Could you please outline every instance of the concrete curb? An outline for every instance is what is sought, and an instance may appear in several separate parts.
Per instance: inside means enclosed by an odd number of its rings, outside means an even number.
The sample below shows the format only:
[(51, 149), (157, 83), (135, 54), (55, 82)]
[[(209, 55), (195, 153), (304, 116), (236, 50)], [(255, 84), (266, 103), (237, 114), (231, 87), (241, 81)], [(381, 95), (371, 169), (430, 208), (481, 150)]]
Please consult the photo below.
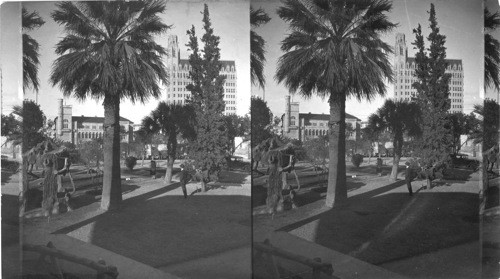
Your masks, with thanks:
[(287, 251), (307, 257), (312, 259), (317, 257), (321, 258), (322, 262), (332, 263), (334, 278), (351, 279), (363, 278), (382, 279), (405, 279), (407, 277), (357, 259), (314, 243), (292, 235), (285, 232), (274, 232), (269, 238), (271, 244)]
[[(36, 245), (45, 245), (50, 241), (54, 244), (57, 249), (85, 258), (96, 261), (102, 259), (109, 265), (116, 266), (119, 274), (118, 278), (127, 278), (134, 279), (138, 278), (165, 279), (180, 279), (179, 277), (154, 268), (126, 257), (120, 255), (91, 244), (78, 240), (63, 234), (51, 234), (49, 235), (32, 233), (25, 235), (25, 243)], [(62, 262), (61, 265), (63, 270), (73, 272), (76, 274), (85, 274), (90, 275), (90, 270), (77, 265), (66, 262)], [(23, 259), (28, 256), (28, 252), (24, 252)]]

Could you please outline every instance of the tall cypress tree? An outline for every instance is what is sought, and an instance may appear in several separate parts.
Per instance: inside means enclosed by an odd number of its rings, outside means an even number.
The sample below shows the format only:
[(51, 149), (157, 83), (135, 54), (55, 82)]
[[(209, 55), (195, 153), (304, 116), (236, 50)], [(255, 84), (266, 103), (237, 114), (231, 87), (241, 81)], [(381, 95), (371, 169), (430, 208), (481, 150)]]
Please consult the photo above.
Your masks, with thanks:
[(195, 167), (203, 171), (204, 177), (202, 181), (202, 188), (205, 192), (206, 183), (211, 175), (217, 173), (220, 168), (225, 162), (226, 149), (225, 151), (227, 138), (225, 134), (223, 115), (225, 104), (223, 100), (223, 85), (226, 77), (220, 74), (222, 66), (220, 60), (219, 37), (214, 35), (214, 33), (209, 16), (209, 12), (207, 4), (205, 4), (203, 14), (203, 28), (205, 32), (201, 39), (204, 49), (200, 51), (194, 25), (187, 33), (189, 36), (189, 42), (187, 45), (192, 52), (189, 57), (189, 61), (191, 66), (190, 74), (191, 82), (186, 88), (193, 94), (190, 101), (194, 107), (196, 123), (196, 140), (190, 143), (189, 153), (189, 157), (194, 161)]
[[(413, 44), (418, 51), (416, 55), (416, 68), (415, 73), (418, 80), (412, 85), (417, 91), (417, 101), (421, 107), (422, 113), (422, 136), (418, 141), (416, 153), (421, 159), (424, 166), (428, 168), (442, 162), (448, 162), (452, 144), (451, 127), (447, 117), (447, 112), (450, 108), (449, 89), (448, 83), (452, 75), (445, 73), (447, 66), (446, 57), (445, 36), (439, 33), (439, 28), (437, 23), (435, 9), (432, 3), (429, 15), (430, 26), (431, 32), (427, 38), (430, 44), (429, 48), (426, 51), (420, 23), (413, 33), (417, 36)], [(430, 183), (433, 175), (427, 175), (428, 187), (431, 187)]]

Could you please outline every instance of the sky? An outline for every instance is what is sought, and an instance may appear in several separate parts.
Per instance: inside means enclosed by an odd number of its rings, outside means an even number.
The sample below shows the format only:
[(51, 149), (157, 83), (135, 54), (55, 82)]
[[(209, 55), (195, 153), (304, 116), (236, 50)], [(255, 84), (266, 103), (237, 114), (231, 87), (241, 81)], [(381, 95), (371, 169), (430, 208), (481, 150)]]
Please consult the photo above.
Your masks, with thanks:
[(16, 27), (21, 26), (21, 6), (17, 3), (7, 2), (0, 5), (0, 54), (1, 88), (2, 114), (9, 114), (12, 110), (12, 106), (22, 103), (23, 98), (22, 93), (22, 48), (20, 47), (22, 43), (21, 31)]
[[(408, 50), (408, 56), (414, 56), (415, 51), (410, 43), (415, 40), (412, 31), (420, 22), (425, 37), (429, 34), (428, 10), (432, 1), (435, 5), (438, 25), (442, 34), (446, 35), (447, 59), (462, 59), (464, 71), (464, 113), (471, 113), (474, 104), (482, 102), (481, 97), (484, 93), (483, 84), (483, 58), (484, 54), (483, 33), (483, 10), (482, 1), (474, 0), (398, 0), (393, 2), (393, 8), (388, 16), (390, 20), (398, 25), (392, 32), (382, 35), (382, 39), (394, 47), (396, 33), (405, 33)], [(266, 52), (266, 62), (264, 72), (266, 79), (265, 90), (252, 85), (252, 95), (263, 96), (274, 115), (281, 115), (284, 111), (284, 98), (289, 92), (285, 86), (277, 83), (274, 79), (278, 58), (284, 54), (280, 48), (280, 43), (289, 31), (287, 24), (278, 17), (276, 10), (280, 4), (278, 0), (266, 1), (252, 1), (253, 9), (262, 8), (271, 16), (271, 21), (255, 30), (260, 35), (267, 41)], [(372, 102), (364, 101), (360, 102), (354, 98), (346, 100), (346, 112), (359, 118), (364, 121), (381, 106), (386, 98), (394, 96), (393, 85), (387, 84), (387, 90), (386, 97), (376, 97)], [(315, 96), (307, 101), (298, 95), (292, 95), (292, 100), (300, 103), (300, 113), (329, 113), (329, 106), (327, 101)]]
[[(163, 22), (173, 27), (165, 34), (155, 39), (158, 43), (167, 48), (167, 35), (177, 35), (182, 59), (188, 59), (189, 53), (185, 45), (189, 39), (185, 32), (194, 24), (199, 39), (203, 35), (202, 24), (202, 13), (204, 3), (208, 4), (210, 16), (215, 35), (220, 37), (221, 60), (235, 60), (237, 75), (237, 115), (243, 115), (249, 113), (250, 103), (250, 86), (249, 53), (250, 49), (249, 32), (249, 0), (183, 0), (168, 0), (166, 12), (162, 16)], [(50, 14), (55, 8), (55, 2), (23, 2), (24, 7), (30, 12), (36, 10), (46, 22), (41, 28), (29, 32), (29, 35), (40, 43), (40, 64), (39, 69), (40, 89), (38, 95), (38, 102), (47, 117), (52, 118), (57, 115), (57, 99), (63, 98), (62, 93), (57, 86), (53, 87), (49, 82), (52, 63), (57, 57), (54, 51), (56, 45), (64, 35), (62, 28), (51, 19)], [(21, 8), (14, 3), (4, 3), (2, 7), (1, 30), (2, 53), (0, 65), (3, 70), (2, 98), (10, 101), (2, 103), (2, 110), (8, 113), (14, 103), (15, 96), (19, 90), (19, 83), (22, 87), (21, 47), (20, 14)], [(145, 104), (132, 104), (129, 100), (122, 101), (120, 108), (120, 115), (136, 123), (140, 123), (141, 119), (155, 109), (160, 100), (151, 99)], [(103, 116), (102, 100), (89, 100), (82, 102), (71, 97), (65, 97), (64, 103), (73, 106), (73, 115)], [(35, 94), (33, 90), (26, 90), (26, 98), (36, 100)]]

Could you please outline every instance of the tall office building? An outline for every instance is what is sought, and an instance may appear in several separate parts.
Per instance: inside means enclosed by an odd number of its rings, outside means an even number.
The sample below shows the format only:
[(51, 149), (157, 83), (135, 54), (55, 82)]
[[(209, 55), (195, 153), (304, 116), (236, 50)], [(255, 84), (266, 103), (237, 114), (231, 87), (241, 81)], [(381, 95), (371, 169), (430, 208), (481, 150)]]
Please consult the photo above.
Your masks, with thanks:
[[(399, 32), (396, 36), (394, 67), (395, 78), (394, 85), (394, 98), (397, 100), (411, 100), (411, 98), (416, 96), (417, 91), (411, 85), (416, 81), (415, 72), (416, 63), (414, 57), (408, 57), (408, 50), (405, 39), (405, 35)], [(451, 103), (450, 112), (463, 112), (464, 97), (463, 84), (464, 77), (462, 63), (462, 59), (446, 59), (448, 66), (445, 73), (451, 73), (451, 78), (449, 84), (450, 93), (449, 96)]]
[[(191, 67), (188, 59), (181, 59), (179, 50), (178, 39), (176, 35), (168, 35), (168, 51), (169, 53), (166, 64), (169, 72), (169, 79), (170, 83), (166, 88), (166, 102), (176, 104), (185, 104), (187, 98), (188, 100), (192, 93), (185, 88), (191, 81), (189, 77), (189, 72)], [(220, 74), (227, 76), (224, 85), (224, 97), (225, 107), (224, 114), (236, 114), (237, 100), (237, 77), (235, 61), (229, 61), (221, 60), (222, 66)]]

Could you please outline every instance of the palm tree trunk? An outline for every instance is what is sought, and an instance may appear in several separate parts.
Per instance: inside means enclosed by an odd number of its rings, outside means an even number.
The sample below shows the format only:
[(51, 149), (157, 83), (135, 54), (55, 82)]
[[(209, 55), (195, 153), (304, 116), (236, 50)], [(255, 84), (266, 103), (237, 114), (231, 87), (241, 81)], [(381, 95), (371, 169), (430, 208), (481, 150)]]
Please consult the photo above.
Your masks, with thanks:
[(396, 133), (393, 143), (394, 149), (393, 160), (393, 164), (392, 171), (390, 176), (390, 180), (395, 181), (397, 180), (397, 177), (400, 159), (401, 158), (402, 146), (403, 139), (402, 138), (402, 134)]
[(141, 166), (144, 166), (145, 155), (146, 151), (143, 145), (142, 154), (142, 159)]
[(169, 135), (168, 142), (168, 156), (166, 170), (165, 178), (164, 182), (168, 184), (172, 182), (172, 173), (175, 159), (177, 143), (177, 134), (173, 132), (172, 131)]
[(53, 171), (58, 169), (57, 160), (55, 155), (48, 155), (44, 160), (45, 173), (45, 177), (43, 183), (43, 194), (42, 207), (44, 216), (49, 216), (54, 213), (57, 214), (59, 209), (58, 207), (57, 192), (57, 177)]
[(122, 200), (121, 189), (120, 160), (120, 136), (119, 113), (119, 109), (120, 101), (118, 97), (110, 96), (106, 96), (104, 100), (104, 146), (103, 186), (101, 204), (101, 208), (105, 210), (109, 210), (118, 208)]
[(268, 213), (272, 214), (283, 211), (283, 198), (282, 194), (283, 186), (283, 181), (279, 169), (279, 161), (278, 157), (279, 155), (277, 151), (271, 151), (269, 155), (269, 174), (267, 192), (266, 204)]
[[(19, 180), (20, 186), (19, 184), (20, 190), (20, 200), (19, 217), (20, 217), (24, 216), (26, 203), (26, 193), (29, 188), (29, 183), (27, 171), (27, 160), (25, 160), (21, 153), (20, 158), (23, 158), (20, 163), (20, 169), (19, 176), (20, 174)], [(22, 152), (21, 148), (20, 151)]]
[(335, 92), (331, 92), (330, 101), (329, 99), (330, 107), (329, 140), (329, 164), (328, 185), (326, 199), (326, 206), (331, 207), (337, 204), (341, 203), (347, 199), (346, 177), (345, 154), (345, 101), (346, 99), (344, 93)]

